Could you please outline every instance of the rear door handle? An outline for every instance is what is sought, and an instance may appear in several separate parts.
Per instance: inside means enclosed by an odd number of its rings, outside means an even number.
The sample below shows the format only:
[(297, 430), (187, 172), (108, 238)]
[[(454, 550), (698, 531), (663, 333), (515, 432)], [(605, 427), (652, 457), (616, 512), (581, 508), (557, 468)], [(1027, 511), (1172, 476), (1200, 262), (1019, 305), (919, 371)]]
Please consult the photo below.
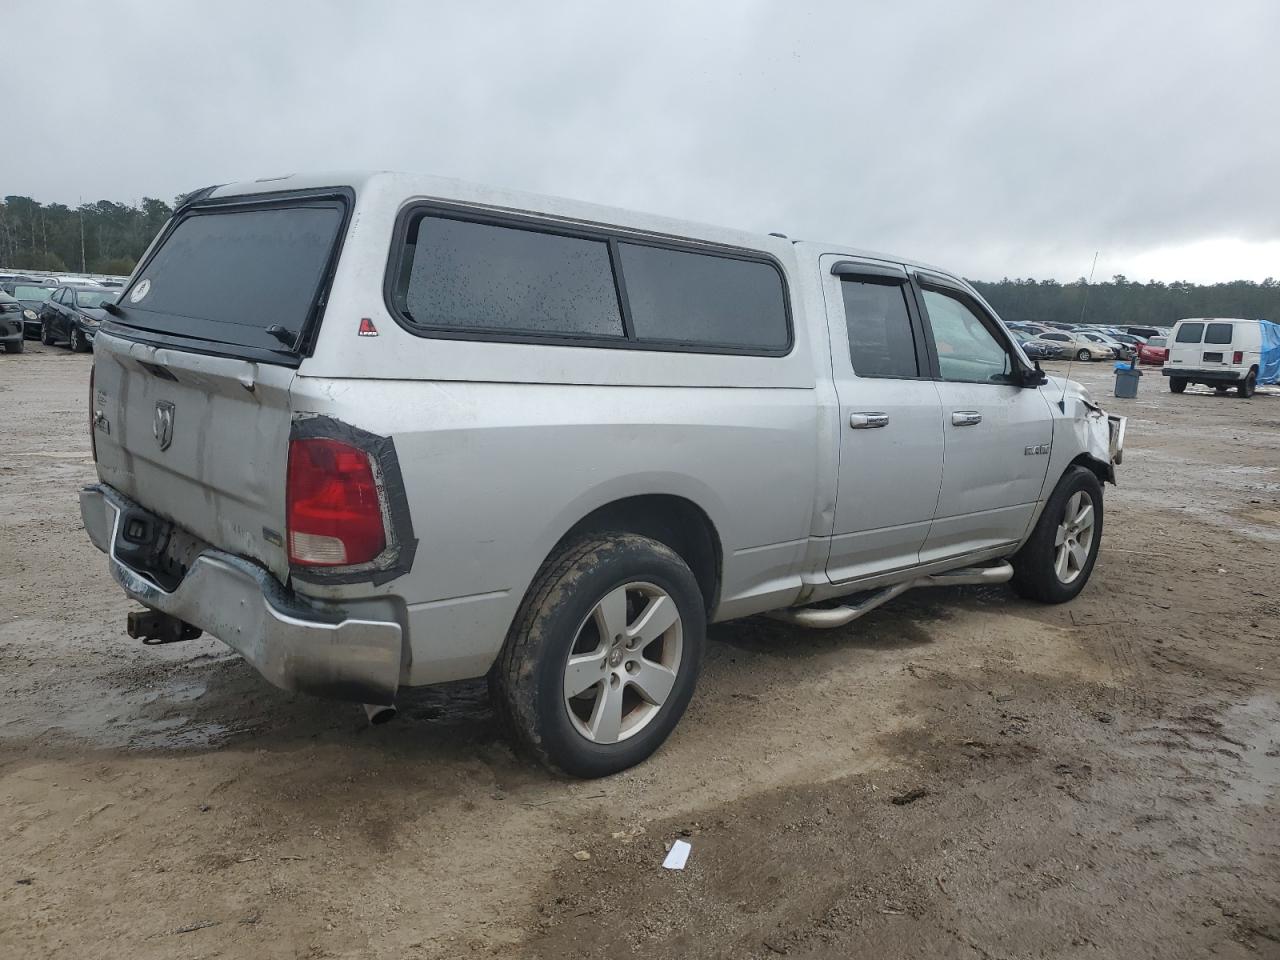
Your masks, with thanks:
[(850, 415), (849, 424), (852, 429), (872, 429), (885, 427), (889, 421), (888, 413), (878, 412), (855, 412)]
[(954, 411), (951, 416), (952, 424), (956, 426), (964, 426), (975, 425), (981, 422), (982, 418), (981, 414), (976, 411)]

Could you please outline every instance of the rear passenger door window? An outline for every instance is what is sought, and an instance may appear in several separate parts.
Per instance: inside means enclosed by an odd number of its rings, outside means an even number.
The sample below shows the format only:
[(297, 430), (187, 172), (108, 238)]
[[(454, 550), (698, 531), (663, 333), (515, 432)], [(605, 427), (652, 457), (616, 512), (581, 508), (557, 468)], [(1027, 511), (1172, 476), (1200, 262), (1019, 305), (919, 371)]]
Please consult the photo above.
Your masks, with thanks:
[(840, 283), (852, 366), (855, 374), (863, 378), (916, 378), (921, 374), (915, 337), (906, 298), (907, 288), (903, 282), (877, 282), (866, 278), (844, 277)]

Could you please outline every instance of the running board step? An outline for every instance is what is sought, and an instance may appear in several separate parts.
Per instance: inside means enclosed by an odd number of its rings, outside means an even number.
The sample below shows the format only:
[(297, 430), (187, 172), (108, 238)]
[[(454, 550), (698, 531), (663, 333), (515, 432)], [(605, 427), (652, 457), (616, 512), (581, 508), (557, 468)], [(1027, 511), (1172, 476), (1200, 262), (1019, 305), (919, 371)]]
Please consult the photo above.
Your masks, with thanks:
[(857, 603), (830, 608), (798, 607), (770, 612), (767, 616), (790, 624), (816, 628), (836, 628), (850, 623), (910, 589), (929, 586), (949, 586), (1004, 583), (1011, 579), (1014, 571), (1009, 563), (1003, 562), (994, 566), (961, 568), (942, 573), (924, 576), (883, 588)]

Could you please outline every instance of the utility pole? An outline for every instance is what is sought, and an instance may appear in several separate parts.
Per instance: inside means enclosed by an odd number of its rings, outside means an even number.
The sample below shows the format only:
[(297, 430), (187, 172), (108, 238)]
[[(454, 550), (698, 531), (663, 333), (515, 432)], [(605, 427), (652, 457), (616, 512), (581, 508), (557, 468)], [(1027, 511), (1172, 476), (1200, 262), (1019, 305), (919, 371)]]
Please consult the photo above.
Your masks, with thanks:
[(84, 220), (83, 213), (83, 202), (81, 197), (79, 206), (80, 222), (81, 256), (81, 273), (86, 272), (85, 253)]

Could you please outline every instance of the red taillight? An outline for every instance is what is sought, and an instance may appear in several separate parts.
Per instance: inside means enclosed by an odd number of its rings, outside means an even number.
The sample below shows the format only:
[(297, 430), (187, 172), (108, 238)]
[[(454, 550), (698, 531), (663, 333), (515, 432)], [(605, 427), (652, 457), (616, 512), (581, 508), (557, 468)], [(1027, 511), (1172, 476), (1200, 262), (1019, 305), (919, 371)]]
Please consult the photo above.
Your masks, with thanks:
[(91, 369), (89, 381), (89, 429), (92, 455), (95, 462), (97, 461), (96, 446), (96, 420), (94, 387), (95, 365), (91, 365)]
[(1238, 365), (1243, 363), (1243, 351), (1234, 351), (1233, 354), (1233, 358), (1232, 363)]
[(386, 548), (386, 539), (382, 506), (371, 460), (365, 451), (340, 441), (324, 438), (297, 438), (290, 441), (287, 477), (287, 525), (290, 561), (294, 564), (309, 566), (345, 566), (373, 561)]

